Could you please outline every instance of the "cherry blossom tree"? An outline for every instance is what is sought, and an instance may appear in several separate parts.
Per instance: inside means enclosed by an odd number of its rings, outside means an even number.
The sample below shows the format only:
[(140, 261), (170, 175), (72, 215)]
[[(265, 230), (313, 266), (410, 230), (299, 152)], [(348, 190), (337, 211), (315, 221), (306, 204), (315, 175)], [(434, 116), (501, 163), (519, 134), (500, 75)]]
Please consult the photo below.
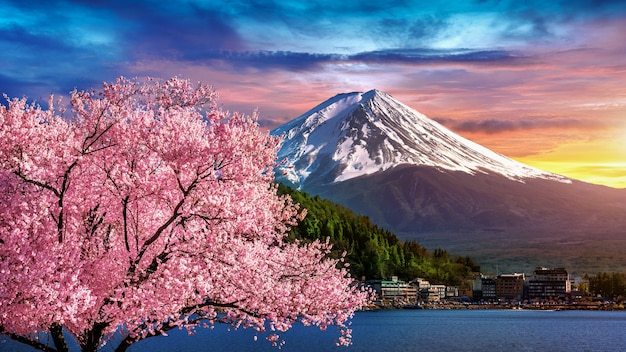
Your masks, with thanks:
[(114, 83), (104, 84), (102, 91), (73, 91), (68, 110), (51, 98), (46, 109), (22, 99), (7, 99), (7, 106), (0, 105), (0, 286), (0, 334), (44, 351), (67, 351), (70, 344), (78, 345), (84, 351), (95, 351), (112, 342), (113, 333), (121, 334), (110, 348), (122, 351), (143, 338), (166, 334), (171, 328), (194, 329), (219, 322), (269, 332), (272, 343), (296, 321), (324, 329), (332, 325), (339, 327), (338, 344), (350, 344), (350, 330), (346, 323), (356, 309), (367, 303), (371, 296), (350, 278), (342, 259), (329, 259), (330, 244), (321, 242), (303, 243), (286, 241), (286, 233), (305, 213), (287, 197), (279, 195), (272, 179), (279, 139), (261, 131), (254, 116), (227, 113), (217, 108), (215, 91), (210, 87), (180, 79), (139, 81), (120, 78)]

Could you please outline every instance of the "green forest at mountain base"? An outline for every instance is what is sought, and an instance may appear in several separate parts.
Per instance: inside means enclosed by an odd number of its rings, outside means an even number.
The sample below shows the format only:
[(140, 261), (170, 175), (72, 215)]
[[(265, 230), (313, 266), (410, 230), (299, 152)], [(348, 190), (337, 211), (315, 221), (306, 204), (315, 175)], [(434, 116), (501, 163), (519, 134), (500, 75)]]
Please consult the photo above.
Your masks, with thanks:
[(419, 277), (427, 280), (434, 284), (452, 285), (461, 287), (468, 286), (475, 272), (480, 272), (480, 266), (470, 257), (450, 254), (445, 250), (438, 248), (430, 251), (414, 241), (401, 241), (392, 233), (375, 225), (367, 216), (356, 214), (347, 208), (316, 196), (312, 196), (279, 183), (279, 194), (289, 194), (294, 201), (307, 210), (307, 214), (297, 227), (292, 228), (290, 235), (291, 239), (313, 240), (318, 239), (324, 241), (328, 238), (333, 245), (333, 255), (338, 257), (345, 251), (351, 274), (358, 279), (387, 279), (394, 275), (402, 280), (409, 281)]

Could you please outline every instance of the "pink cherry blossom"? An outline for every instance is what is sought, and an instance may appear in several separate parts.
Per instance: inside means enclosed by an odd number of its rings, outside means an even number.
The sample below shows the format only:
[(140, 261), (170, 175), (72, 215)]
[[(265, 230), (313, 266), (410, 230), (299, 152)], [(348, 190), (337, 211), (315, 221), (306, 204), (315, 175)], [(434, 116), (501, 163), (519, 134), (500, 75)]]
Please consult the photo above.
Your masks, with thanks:
[[(330, 244), (318, 242), (306, 243), (285, 241), (286, 232), (306, 214), (289, 197), (278, 195), (272, 179), (279, 139), (261, 131), (254, 115), (228, 114), (217, 108), (217, 94), (211, 87), (179, 79), (138, 81), (121, 78), (114, 83), (105, 83), (102, 91), (72, 92), (69, 110), (55, 109), (51, 98), (48, 109), (27, 103), (26, 99), (7, 99), (7, 106), (0, 105), (0, 283), (0, 333), (42, 350), (53, 350), (39, 332), (48, 333), (59, 351), (68, 350), (62, 332), (70, 333), (84, 351), (94, 351), (105, 345), (116, 330), (124, 335), (120, 345), (114, 347), (122, 351), (135, 342), (154, 335), (164, 335), (172, 328), (183, 328), (192, 334), (195, 328), (219, 322), (260, 330), (285, 331), (296, 321), (324, 329), (331, 324), (340, 327), (339, 344), (350, 344), (350, 332), (346, 323), (356, 309), (368, 303), (371, 293), (358, 287), (350, 277), (342, 260), (329, 259)], [(269, 341), (276, 344), (278, 337), (270, 336)]]

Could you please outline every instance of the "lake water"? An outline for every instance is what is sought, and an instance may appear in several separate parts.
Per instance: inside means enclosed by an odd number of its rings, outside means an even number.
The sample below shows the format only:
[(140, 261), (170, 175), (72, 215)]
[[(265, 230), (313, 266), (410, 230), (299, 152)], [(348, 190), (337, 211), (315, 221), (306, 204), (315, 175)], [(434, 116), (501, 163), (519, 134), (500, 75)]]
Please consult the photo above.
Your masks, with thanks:
[[(323, 332), (316, 328), (297, 326), (281, 336), (286, 341), (280, 350), (270, 345), (260, 333), (255, 341), (254, 336), (258, 334), (254, 330), (241, 329), (236, 331), (228, 331), (227, 327), (220, 325), (212, 329), (200, 329), (196, 335), (190, 337), (181, 331), (170, 331), (169, 337), (152, 337), (134, 345), (128, 350), (133, 352), (200, 351), (343, 351), (348, 352), (413, 351), (571, 351), (626, 351), (626, 312), (578, 311), (489, 310), (390, 310), (375, 312), (358, 312), (353, 320), (353, 345), (349, 347), (335, 347), (334, 342), (338, 335), (337, 329), (331, 328)], [(0, 350), (12, 351), (16, 344), (0, 344)]]

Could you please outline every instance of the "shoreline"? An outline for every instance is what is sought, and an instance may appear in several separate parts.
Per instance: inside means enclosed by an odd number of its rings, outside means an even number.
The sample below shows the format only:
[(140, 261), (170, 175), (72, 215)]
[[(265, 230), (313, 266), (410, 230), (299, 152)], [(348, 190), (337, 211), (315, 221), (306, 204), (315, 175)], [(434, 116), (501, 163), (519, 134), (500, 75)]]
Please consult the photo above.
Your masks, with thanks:
[(363, 311), (370, 311), (396, 309), (409, 309), (442, 310), (544, 310), (549, 311), (572, 310), (586, 310), (609, 311), (622, 311), (626, 309), (623, 303), (603, 302), (586, 302), (564, 303), (525, 303), (521, 302), (509, 303), (470, 303), (449, 302), (445, 303), (423, 303), (419, 304), (389, 305), (374, 304), (364, 308)]

